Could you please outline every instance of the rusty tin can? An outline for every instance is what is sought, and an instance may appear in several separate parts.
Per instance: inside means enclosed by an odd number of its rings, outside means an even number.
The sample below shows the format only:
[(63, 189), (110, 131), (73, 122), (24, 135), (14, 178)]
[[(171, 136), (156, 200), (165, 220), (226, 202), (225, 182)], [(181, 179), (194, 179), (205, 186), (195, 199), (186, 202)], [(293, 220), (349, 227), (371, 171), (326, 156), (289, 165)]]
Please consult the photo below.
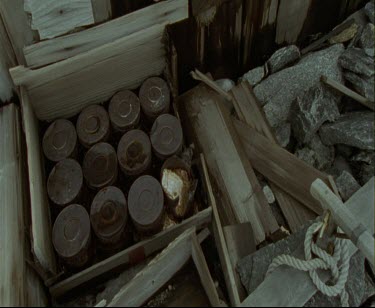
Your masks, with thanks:
[(100, 142), (104, 142), (108, 140), (110, 133), (110, 122), (108, 114), (106, 110), (102, 106), (98, 105), (92, 105), (85, 108), (80, 114), (77, 121), (77, 132), (78, 138), (81, 143), (84, 147), (89, 148), (95, 144)]
[(75, 203), (82, 201), (81, 199), (83, 192), (84, 185), (83, 180), (83, 174), (82, 169), (78, 162), (72, 159), (64, 159), (56, 164), (50, 173), (48, 178), (47, 185), (47, 189), (48, 195), (51, 201), (56, 205), (60, 207), (64, 207), (70, 204)]
[(128, 90), (124, 90), (116, 93), (112, 98), (109, 104), (108, 112), (112, 126), (115, 131), (123, 133), (135, 128), (138, 126), (140, 119), (140, 102), (136, 94)]
[(112, 186), (104, 188), (97, 193), (91, 205), (90, 216), (92, 227), (99, 241), (104, 245), (115, 245), (119, 243), (124, 236), (124, 231), (126, 226), (128, 214), (127, 213), (127, 203), (123, 193), (119, 188)]
[(116, 182), (118, 174), (118, 168), (117, 157), (116, 152), (112, 145), (102, 142), (95, 145), (89, 149), (85, 155), (83, 162), (83, 174), (87, 184), (91, 189), (101, 189), (107, 186), (111, 186)]
[(133, 177), (144, 174), (146, 172), (150, 169), (152, 160), (152, 153), (150, 140), (148, 136), (143, 131), (139, 130), (132, 130), (124, 135), (121, 139), (119, 143), (117, 153), (118, 159), (121, 169), (125, 175)]
[(145, 114), (148, 119), (153, 120), (157, 118), (160, 115), (168, 112), (170, 107), (170, 90), (166, 82), (162, 79), (158, 77), (151, 77), (144, 81), (140, 89), (139, 96), (140, 101), (143, 113)]
[(68, 120), (64, 119), (58, 119), (51, 124), (46, 131), (43, 137), (42, 145), (45, 156), (50, 160), (54, 162), (57, 162), (67, 158), (74, 158), (76, 154), (77, 144), (77, 137), (76, 130), (72, 122)]
[(58, 216), (54, 224), (52, 232), (52, 239), (54, 247), (57, 253), (68, 266), (75, 267), (82, 267), (89, 261), (90, 257), (89, 248), (91, 240), (91, 234), (90, 219), (86, 210), (83, 206), (76, 204), (72, 204), (64, 209)]
[(138, 232), (146, 235), (154, 234), (160, 231), (163, 227), (164, 213), (164, 198), (163, 191), (159, 182), (153, 177), (148, 175), (144, 175), (137, 179), (130, 188), (128, 198), (128, 203), (129, 213), (134, 225)]
[(150, 135), (151, 143), (155, 154), (158, 158), (162, 159), (166, 159), (174, 155), (179, 153), (182, 149), (183, 143), (183, 136), (182, 127), (180, 122), (177, 117), (169, 114), (163, 114), (156, 119), (152, 127)]

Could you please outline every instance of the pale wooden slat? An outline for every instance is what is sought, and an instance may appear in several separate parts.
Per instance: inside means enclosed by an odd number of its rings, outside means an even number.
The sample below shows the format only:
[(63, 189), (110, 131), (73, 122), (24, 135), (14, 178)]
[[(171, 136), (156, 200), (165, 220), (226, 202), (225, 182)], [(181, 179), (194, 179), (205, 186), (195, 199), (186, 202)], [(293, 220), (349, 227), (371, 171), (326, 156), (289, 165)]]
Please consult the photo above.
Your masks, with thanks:
[(24, 85), (27, 89), (31, 104), (38, 119), (51, 121), (57, 118), (73, 116), (90, 104), (101, 103), (108, 99), (116, 92), (121, 89), (135, 89), (148, 77), (161, 74), (165, 67), (165, 52), (162, 38), (165, 26), (158, 25), (133, 34), (74, 57), (40, 69), (32, 70), (21, 67), (17, 67), (9, 70), (16, 85)]
[(200, 212), (194, 216), (162, 232), (151, 238), (138, 243), (127, 249), (76, 274), (63, 281), (56, 284), (50, 288), (50, 292), (53, 297), (58, 297), (75, 288), (119, 266), (128, 264), (138, 260), (133, 260), (136, 255), (147, 257), (158, 251), (168, 245), (173, 240), (182, 233), (193, 226), (198, 230), (210, 223), (213, 209), (209, 208)]
[(40, 142), (38, 121), (32, 109), (26, 90), (21, 86), (20, 93), (20, 98), (22, 111), (23, 123), (25, 134), (27, 159), (29, 187), (31, 211), (31, 227), (32, 251), (36, 260), (46, 273), (56, 274), (56, 265), (55, 254), (52, 245), (52, 239), (51, 235), (52, 231), (49, 207), (45, 182), (44, 167)]
[(95, 23), (99, 23), (104, 22), (112, 18), (112, 13), (111, 0), (91, 0), (93, 12), (94, 14), (94, 19)]
[(143, 9), (83, 31), (67, 35), (57, 38), (37, 43), (33, 45), (25, 47), (24, 53), (28, 67), (33, 68), (42, 66), (63, 60), (93, 49), (116, 40), (123, 37), (158, 24), (163, 25), (177, 22), (182, 20), (188, 18), (188, 0), (168, 0), (156, 4)]

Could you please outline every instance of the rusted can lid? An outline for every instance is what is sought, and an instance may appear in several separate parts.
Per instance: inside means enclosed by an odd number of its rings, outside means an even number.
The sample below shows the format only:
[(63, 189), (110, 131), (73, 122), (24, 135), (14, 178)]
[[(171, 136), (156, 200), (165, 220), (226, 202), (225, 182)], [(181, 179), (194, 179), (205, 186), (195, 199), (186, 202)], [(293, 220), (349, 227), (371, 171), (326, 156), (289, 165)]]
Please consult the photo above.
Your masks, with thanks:
[(92, 203), (90, 213), (90, 217), (93, 229), (99, 239), (109, 240), (114, 237), (115, 237), (124, 230), (127, 220), (127, 203), (123, 192), (119, 188), (112, 186), (104, 188), (97, 193)]
[(132, 130), (125, 134), (121, 139), (119, 143), (118, 148), (117, 154), (119, 163), (122, 170), (126, 175), (132, 176), (141, 174), (147, 170), (150, 166), (152, 157), (151, 145), (149, 137), (143, 131), (139, 130)]
[(114, 129), (121, 132), (125, 132), (137, 126), (139, 122), (140, 118), (140, 103), (138, 97), (132, 92), (128, 90), (124, 90), (117, 93), (113, 96), (111, 100), (108, 108), (110, 120)]
[(140, 89), (139, 96), (140, 101), (142, 109), (145, 115), (149, 118), (153, 119), (162, 114), (168, 112), (170, 104), (170, 91), (168, 86), (166, 82), (162, 79), (158, 77), (151, 77), (144, 81)]
[(159, 223), (164, 211), (164, 198), (163, 191), (159, 182), (154, 177), (147, 175), (140, 177), (134, 182), (129, 191), (128, 200), (129, 213), (135, 225), (143, 230), (152, 229)]
[(75, 128), (72, 122), (68, 120), (64, 119), (58, 119), (51, 124), (48, 128), (44, 135), (42, 143), (44, 153), (47, 158), (53, 162), (57, 162), (66, 158), (71, 157), (74, 152), (76, 148), (77, 142), (77, 136)]
[(55, 205), (65, 206), (72, 202), (76, 200), (80, 193), (82, 189), (83, 183), (83, 175), (81, 167), (78, 162), (72, 159), (64, 159), (56, 164), (52, 170), (48, 178), (47, 185), (47, 190), (49, 197)]
[(86, 249), (90, 238), (90, 219), (86, 210), (83, 206), (76, 204), (72, 204), (61, 211), (54, 224), (52, 232), (52, 239), (55, 250), (62, 258), (72, 258), (79, 254), (82, 250)]
[(107, 112), (102, 106), (98, 105), (92, 105), (85, 108), (80, 114), (77, 121), (77, 134), (79, 139), (81, 143), (84, 147), (88, 148), (97, 143), (106, 141), (109, 136), (110, 124), (109, 117)]
[(156, 119), (152, 127), (150, 137), (153, 149), (156, 155), (160, 158), (165, 159), (177, 153), (182, 149), (183, 141), (183, 134), (181, 124), (179, 120), (175, 116), (168, 114), (163, 114)]
[(88, 150), (84, 158), (83, 165), (83, 173), (88, 186), (94, 189), (100, 189), (110, 185), (114, 184), (117, 178), (118, 169), (117, 162), (117, 157), (115, 149), (111, 145), (107, 143), (102, 142), (95, 145)]

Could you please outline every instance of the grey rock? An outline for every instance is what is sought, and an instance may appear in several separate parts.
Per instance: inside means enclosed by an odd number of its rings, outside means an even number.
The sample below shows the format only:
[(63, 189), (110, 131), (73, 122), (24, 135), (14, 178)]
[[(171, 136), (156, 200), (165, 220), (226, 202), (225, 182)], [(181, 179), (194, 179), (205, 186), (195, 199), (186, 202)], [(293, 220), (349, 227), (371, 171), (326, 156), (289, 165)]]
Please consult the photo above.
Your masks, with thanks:
[(352, 72), (370, 77), (374, 75), (374, 62), (372, 58), (367, 55), (363, 49), (353, 47), (348, 49), (340, 56), (339, 61), (341, 67)]
[(361, 185), (365, 185), (375, 174), (375, 165), (373, 164), (370, 165), (366, 164), (362, 164), (359, 175), (359, 181)]
[(374, 176), (375, 172), (375, 152), (371, 151), (362, 151), (356, 155), (351, 158), (351, 161), (354, 166), (357, 170), (358, 180), (361, 185), (364, 185)]
[(333, 122), (339, 118), (340, 114), (337, 105), (340, 97), (335, 95), (329, 90), (323, 86), (318, 86), (310, 89), (302, 96), (297, 98), (291, 109), (292, 125), (293, 132), (296, 139), (302, 143), (306, 143), (310, 141), (321, 126), (321, 125), (327, 121)]
[(375, 48), (365, 48), (364, 50), (366, 54), (367, 55), (373, 58), (375, 57)]
[(352, 169), (348, 161), (343, 157), (339, 155), (335, 158), (332, 167), (326, 172), (331, 175), (336, 179), (338, 176), (342, 175), (341, 174), (344, 170), (349, 173), (352, 174), (354, 174), (353, 173)]
[(336, 44), (326, 49), (316, 52), (310, 53), (299, 61), (299, 63), (269, 76), (254, 88), (255, 93), (263, 107), (267, 118), (272, 127), (277, 127), (283, 123), (288, 121), (290, 114), (290, 109), (292, 104), (298, 96), (302, 96), (304, 92), (314, 86), (320, 84), (320, 76), (324, 75), (343, 84), (343, 79), (341, 70), (338, 64), (338, 59), (344, 50), (343, 44)]
[(308, 145), (309, 148), (314, 151), (315, 155), (315, 162), (314, 167), (318, 169), (319, 170), (325, 170), (330, 167), (333, 164), (335, 156), (335, 150), (333, 146), (327, 146), (323, 144), (318, 134), (316, 134), (312, 139)]
[(290, 141), (291, 133), (291, 124), (289, 123), (285, 123), (275, 129), (275, 136), (280, 146), (284, 148), (287, 147)]
[(319, 132), (322, 142), (327, 145), (344, 144), (366, 150), (375, 150), (374, 139), (374, 112), (355, 112), (346, 114), (340, 117), (340, 119), (334, 123), (325, 124), (320, 128)]
[(375, 23), (375, 18), (374, 16), (375, 12), (374, 5), (375, 7), (374, 2), (375, 1), (372, 1), (368, 2), (364, 8), (365, 13), (370, 21), (371, 23)]
[(364, 49), (374, 49), (374, 43), (375, 35), (374, 28), (374, 24), (370, 23), (368, 23), (363, 30), (359, 39), (359, 46)]
[(275, 197), (271, 189), (268, 185), (267, 185), (263, 187), (263, 192), (266, 197), (267, 200), (269, 204), (271, 204), (275, 202)]
[(336, 178), (336, 184), (339, 192), (343, 200), (343, 201), (347, 201), (356, 191), (360, 189), (361, 186), (359, 184), (353, 176), (348, 172), (344, 170), (339, 177)]
[(301, 149), (300, 149), (295, 152), (296, 157), (300, 159), (305, 162), (311, 166), (315, 167), (316, 161), (316, 153), (312, 150), (306, 147)]
[(355, 155), (351, 157), (351, 161), (356, 162), (360, 162), (370, 164), (374, 164), (375, 160), (375, 152), (373, 151), (361, 151)]
[(226, 92), (230, 91), (235, 85), (234, 81), (233, 81), (230, 79), (218, 79), (220, 80), (216, 80), (215, 82), (220, 88)]
[(372, 101), (374, 101), (374, 77), (368, 77), (350, 72), (345, 72), (344, 75), (346, 79), (347, 80), (352, 84), (354, 88), (358, 93)]
[(270, 73), (272, 74), (277, 72), (294, 63), (298, 60), (299, 60), (301, 56), (300, 51), (298, 47), (294, 45), (290, 45), (290, 46), (285, 47), (278, 50), (273, 54), (267, 62), (267, 66)]
[(264, 66), (260, 66), (251, 70), (245, 74), (244, 75), (241, 79), (242, 82), (242, 80), (246, 80), (251, 84), (249, 85), (254, 86), (256, 85), (263, 80), (264, 77), (265, 79), (265, 71)]

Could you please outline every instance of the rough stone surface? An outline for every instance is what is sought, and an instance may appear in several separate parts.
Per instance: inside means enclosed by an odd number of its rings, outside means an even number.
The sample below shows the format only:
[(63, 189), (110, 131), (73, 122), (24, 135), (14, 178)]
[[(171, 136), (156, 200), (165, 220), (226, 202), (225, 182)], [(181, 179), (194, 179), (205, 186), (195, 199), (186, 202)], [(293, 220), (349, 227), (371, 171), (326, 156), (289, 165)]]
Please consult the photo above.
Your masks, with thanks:
[(370, 21), (370, 22), (374, 24), (375, 22), (375, 16), (374, 18), (375, 11), (374, 6), (375, 8), (374, 1), (371, 1), (367, 3), (364, 9), (365, 13)]
[(316, 134), (307, 146), (312, 150), (314, 151), (315, 155), (315, 162), (314, 166), (318, 169), (323, 171), (330, 167), (333, 164), (335, 156), (335, 150), (333, 146), (327, 146), (323, 144), (319, 136), (319, 135)]
[(365, 48), (364, 50), (366, 54), (367, 55), (373, 58), (374, 58), (375, 54), (375, 48)]
[(346, 29), (337, 35), (328, 40), (330, 44), (344, 43), (354, 38), (358, 32), (359, 26), (357, 23), (353, 23), (350, 27)]
[(323, 86), (318, 86), (310, 89), (301, 96), (297, 98), (291, 109), (292, 127), (294, 135), (299, 142), (306, 143), (310, 141), (321, 126), (321, 125), (327, 121), (333, 122), (339, 118), (340, 114), (337, 105), (340, 97), (335, 95), (329, 90)]
[(299, 60), (301, 56), (300, 51), (298, 47), (294, 45), (290, 45), (290, 46), (285, 47), (278, 50), (273, 54), (267, 62), (268, 69), (271, 74), (275, 73), (294, 63), (298, 60)]
[(290, 113), (290, 108), (292, 104), (298, 96), (302, 96), (304, 92), (314, 86), (320, 84), (320, 76), (324, 75), (343, 84), (343, 79), (341, 70), (338, 64), (338, 59), (344, 50), (343, 44), (336, 44), (326, 49), (316, 52), (311, 53), (300, 60), (298, 64), (271, 75), (254, 88), (255, 93), (263, 107), (267, 118), (272, 127), (277, 127), (288, 120)]
[(265, 79), (265, 71), (264, 66), (260, 66), (251, 70), (245, 74), (244, 75), (241, 79), (240, 81), (245, 80), (246, 80), (251, 84), (249, 85), (254, 86), (261, 82), (264, 77)]
[(370, 77), (368, 77), (350, 72), (345, 72), (344, 75), (346, 79), (347, 80), (352, 84), (354, 88), (358, 93), (372, 101), (374, 101), (374, 76)]
[(364, 185), (374, 176), (375, 172), (375, 152), (371, 151), (363, 151), (351, 157), (351, 161), (353, 165), (353, 168), (357, 169), (356, 170), (357, 178), (360, 184)]
[(373, 164), (370, 165), (366, 164), (362, 164), (359, 172), (358, 178), (361, 185), (364, 185), (374, 176), (375, 172), (375, 165)]
[(268, 185), (267, 185), (263, 187), (263, 192), (266, 197), (267, 200), (269, 204), (271, 204), (275, 202), (275, 197), (271, 189)]
[(305, 162), (311, 166), (315, 167), (315, 163), (316, 161), (315, 156), (316, 158), (316, 153), (312, 150), (306, 147), (301, 149), (300, 149), (295, 152), (296, 157), (300, 159)]
[(284, 148), (287, 147), (290, 141), (291, 133), (291, 124), (289, 123), (285, 123), (279, 127), (275, 129), (275, 136), (280, 146)]
[(368, 49), (373, 49), (374, 47), (375, 32), (374, 31), (374, 24), (370, 23), (368, 23), (363, 30), (359, 40), (359, 45), (361, 48)]
[(367, 55), (363, 49), (353, 47), (348, 49), (340, 56), (339, 61), (341, 67), (352, 72), (370, 77), (374, 75), (374, 63), (372, 58)]
[(339, 177), (336, 178), (336, 184), (343, 201), (347, 201), (356, 191), (360, 189), (360, 187), (361, 187), (353, 176), (348, 172), (344, 170)]
[(215, 82), (220, 88), (226, 92), (230, 91), (235, 85), (234, 81), (233, 81), (230, 79), (218, 79), (220, 80), (216, 80)]
[(355, 112), (346, 114), (340, 117), (340, 119), (334, 123), (324, 124), (319, 131), (322, 142), (327, 145), (344, 144), (366, 150), (375, 150), (374, 139), (374, 112)]

